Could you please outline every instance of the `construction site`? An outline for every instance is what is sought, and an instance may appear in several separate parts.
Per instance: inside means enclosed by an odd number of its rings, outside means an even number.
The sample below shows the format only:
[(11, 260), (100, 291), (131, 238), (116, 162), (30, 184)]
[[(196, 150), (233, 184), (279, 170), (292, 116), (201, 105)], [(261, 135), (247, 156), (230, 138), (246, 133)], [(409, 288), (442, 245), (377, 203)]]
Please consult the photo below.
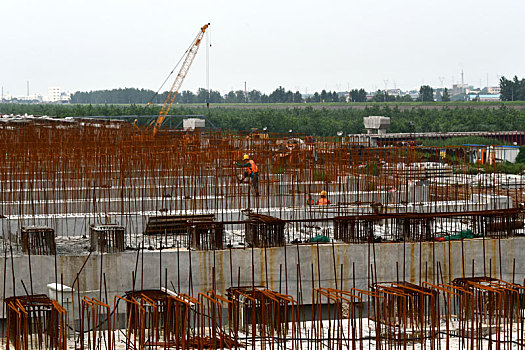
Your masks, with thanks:
[[(388, 118), (374, 117), (366, 119), (372, 134), (318, 139), (302, 135), (277, 135), (262, 131), (232, 133), (194, 128), (190, 130), (161, 130), (154, 135), (137, 132), (133, 124), (123, 121), (3, 116), (0, 126), (0, 200), (2, 232), (2, 343), (6, 349), (284, 348), (301, 349), (361, 348), (393, 349), (416, 348), (514, 349), (524, 346), (524, 273), (523, 176), (490, 172), (499, 159), (489, 153), (489, 164), (482, 168), (472, 163), (472, 150), (465, 146), (441, 148), (425, 147), (412, 142), (387, 142), (376, 136)], [(258, 187), (247, 179), (240, 184), (245, 153), (258, 164)], [(318, 202), (321, 191), (326, 193), (324, 206)], [(203, 121), (188, 120), (193, 127)]]
[[(499, 171), (501, 164), (514, 161), (520, 149), (513, 146), (462, 145), (443, 147), (423, 146), (419, 139), (449, 135), (388, 135), (389, 118), (371, 115), (363, 120), (367, 134), (320, 137), (296, 134), (274, 134), (265, 129), (240, 133), (206, 127), (206, 119), (184, 118), (181, 128), (168, 126), (169, 110), (192, 63), (207, 27), (203, 26), (191, 44), (159, 115), (146, 122), (140, 120), (2, 115), (0, 119), (0, 163), (1, 283), (0, 346), (6, 349), (274, 349), (517, 349), (525, 348), (525, 282), (524, 175), (512, 175)], [(483, 135), (522, 143), (524, 131), (487, 133)]]

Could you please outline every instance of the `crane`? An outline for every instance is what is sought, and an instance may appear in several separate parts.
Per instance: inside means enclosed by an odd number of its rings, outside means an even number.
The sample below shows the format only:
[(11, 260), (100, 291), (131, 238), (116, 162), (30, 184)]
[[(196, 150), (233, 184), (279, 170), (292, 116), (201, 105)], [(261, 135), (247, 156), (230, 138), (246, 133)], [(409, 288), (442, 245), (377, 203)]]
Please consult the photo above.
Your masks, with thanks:
[[(170, 90), (158, 116), (153, 126), (153, 137), (157, 134), (169, 111), (190, 68), (198, 51), (200, 44), (205, 33), (210, 24), (209, 22), (202, 27), (190, 46), (175, 80), (172, 85)], [(136, 127), (136, 121), (135, 119), (134, 127)], [(147, 104), (150, 105), (151, 101)]]

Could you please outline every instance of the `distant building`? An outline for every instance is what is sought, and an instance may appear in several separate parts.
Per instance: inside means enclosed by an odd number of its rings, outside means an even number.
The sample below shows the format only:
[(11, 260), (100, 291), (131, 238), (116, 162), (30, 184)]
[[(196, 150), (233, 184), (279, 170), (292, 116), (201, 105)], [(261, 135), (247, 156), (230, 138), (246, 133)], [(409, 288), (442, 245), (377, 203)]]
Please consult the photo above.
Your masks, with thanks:
[(408, 96), (409, 94), (411, 98), (415, 101), (419, 98), (419, 93), (420, 92), (416, 91), (413, 90), (408, 92)]
[(465, 93), (468, 94), (480, 94), (481, 92), (482, 91), (478, 88), (466, 88)]
[(500, 101), (500, 94), (470, 94), (467, 96), (467, 100), (470, 101), (490, 102), (491, 101)]
[(19, 102), (20, 101), (29, 102), (35, 102), (39, 103), (43, 101), (43, 96), (39, 94), (35, 94), (28, 96), (24, 96), (18, 97)]
[(389, 94), (387, 95), (394, 96), (401, 96), (401, 89), (389, 89), (385, 91)]
[(487, 92), (490, 94), (500, 94), (501, 92), (501, 88), (498, 86), (494, 86), (496, 87), (487, 87)]
[(71, 93), (63, 91), (62, 91), (60, 87), (49, 87), (48, 90), (48, 96), (46, 100), (46, 102), (55, 103), (69, 103), (71, 98)]
[(48, 90), (48, 101), (51, 102), (59, 102), (61, 97), (61, 88), (59, 87), (49, 87)]
[(5, 95), (0, 99), (1, 102), (8, 103), (39, 103), (43, 102), (43, 98), (42, 95), (38, 94), (34, 94), (32, 95), (27, 96), (25, 95), (21, 96)]
[(13, 96), (9, 94), (4, 94), (1, 99), (3, 102), (7, 102), (12, 100), (13, 98)]
[(455, 95), (459, 94), (466, 93), (467, 90), (470, 90), (474, 88), (472, 85), (464, 84), (453, 84), (452, 87), (451, 91), (451, 95)]
[(517, 155), (519, 154), (519, 146), (488, 145), (472, 144), (464, 144), (463, 146), (469, 147), (469, 155), (471, 163), (484, 164), (488, 164), (501, 163), (508, 162), (515, 163)]

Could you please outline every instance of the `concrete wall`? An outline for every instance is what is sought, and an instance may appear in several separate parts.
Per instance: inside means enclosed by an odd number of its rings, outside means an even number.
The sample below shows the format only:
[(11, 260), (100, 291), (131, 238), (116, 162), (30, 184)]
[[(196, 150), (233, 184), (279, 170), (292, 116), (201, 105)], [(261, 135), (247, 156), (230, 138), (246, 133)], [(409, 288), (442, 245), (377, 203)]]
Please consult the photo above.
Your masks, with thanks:
[[(452, 279), (471, 275), (474, 265), (474, 276), (487, 275), (521, 283), (525, 276), (525, 257), (521, 254), (525, 249), (525, 238), (485, 240), (480, 239), (449, 242), (359, 244), (338, 244), (304, 245), (262, 249), (239, 249), (216, 251), (199, 251), (175, 250), (130, 252), (100, 255), (62, 256), (56, 256), (58, 284), (63, 280), (64, 285), (71, 285), (87, 258), (85, 266), (79, 277), (80, 290), (98, 290), (105, 274), (106, 286), (111, 304), (115, 295), (132, 289), (132, 274), (137, 266), (137, 278), (135, 289), (159, 288), (164, 285), (167, 272), (168, 288), (193, 295), (212, 289), (214, 282), (218, 292), (223, 293), (231, 285), (261, 285), (280, 292), (289, 294), (305, 303), (311, 303), (312, 287), (337, 287), (348, 290), (354, 286), (354, 275), (356, 288), (366, 289), (371, 279), (371, 270), (376, 281), (406, 280), (417, 284), (421, 279), (431, 282), (448, 282)], [(28, 256), (10, 256), (8, 251), (2, 258), (0, 268), (5, 278), (0, 281), (0, 289), (6, 297), (13, 296), (13, 279), (17, 296), (25, 293), (21, 280), (32, 293), (47, 293), (46, 284), (55, 282), (55, 256), (31, 256), (31, 276)], [(515, 277), (512, 271), (515, 262)]]

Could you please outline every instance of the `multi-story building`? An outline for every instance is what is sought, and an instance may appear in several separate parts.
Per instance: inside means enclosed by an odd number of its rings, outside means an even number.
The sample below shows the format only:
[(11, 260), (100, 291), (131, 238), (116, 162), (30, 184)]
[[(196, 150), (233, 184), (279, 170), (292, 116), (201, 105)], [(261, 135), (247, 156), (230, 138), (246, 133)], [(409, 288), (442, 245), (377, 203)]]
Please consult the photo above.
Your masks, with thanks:
[(60, 87), (49, 87), (48, 90), (48, 96), (46, 100), (46, 102), (55, 103), (69, 103), (71, 98), (71, 93), (64, 91), (62, 91)]
[(59, 102), (61, 99), (61, 88), (59, 87), (49, 87), (48, 90), (48, 101), (51, 102)]
[(466, 93), (467, 90), (470, 90), (474, 88), (472, 85), (466, 84), (454, 84), (452, 85), (451, 94), (454, 95), (459, 94)]

